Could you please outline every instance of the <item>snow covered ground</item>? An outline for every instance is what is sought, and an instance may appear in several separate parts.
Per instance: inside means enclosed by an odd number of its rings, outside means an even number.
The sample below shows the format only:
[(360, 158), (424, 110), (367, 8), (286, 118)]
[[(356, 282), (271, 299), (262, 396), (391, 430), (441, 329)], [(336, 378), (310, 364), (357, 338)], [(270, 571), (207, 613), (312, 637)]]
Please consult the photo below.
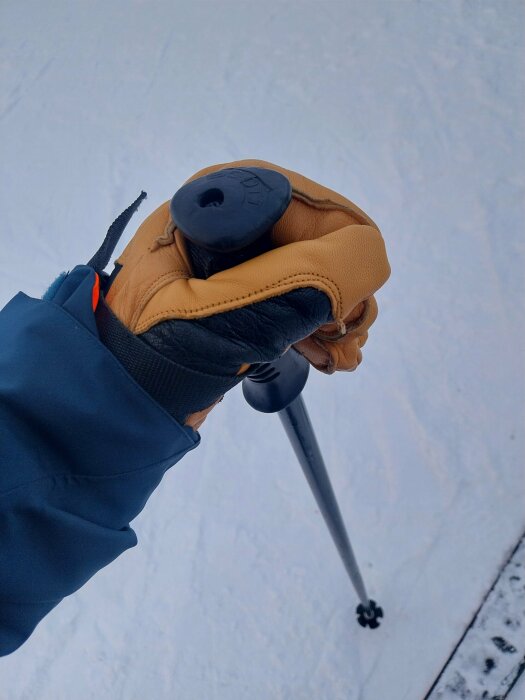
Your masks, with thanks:
[[(114, 218), (145, 188), (149, 196), (127, 231), (126, 241), (142, 218), (174, 193), (186, 177), (207, 164), (251, 157), (263, 158), (301, 172), (347, 195), (377, 220), (386, 240), (394, 274), (378, 296), (380, 312), (357, 373), (332, 377), (312, 375), (304, 394), (371, 594), (386, 610), (382, 627), (374, 632), (357, 627), (353, 613), (357, 601), (277, 419), (251, 411), (237, 389), (217, 408), (202, 429), (202, 445), (169, 472), (134, 525), (140, 542), (53, 611), (18, 652), (0, 660), (0, 700), (270, 700), (422, 700), (524, 530), (524, 183), (524, 5), (520, 0), (350, 1), (183, 2), (179, 0), (1, 1), (0, 6), (0, 306), (20, 290), (39, 297), (56, 274), (90, 258)], [(512, 691), (511, 700), (525, 690), (522, 682)]]
[(450, 697), (461, 698), (506, 698), (523, 673), (525, 662), (525, 577), (523, 573), (525, 560), (525, 538), (522, 538), (495, 581), (494, 585), (483, 600), (480, 609), (460, 640), (449, 661), (428, 696), (428, 700), (445, 700)]

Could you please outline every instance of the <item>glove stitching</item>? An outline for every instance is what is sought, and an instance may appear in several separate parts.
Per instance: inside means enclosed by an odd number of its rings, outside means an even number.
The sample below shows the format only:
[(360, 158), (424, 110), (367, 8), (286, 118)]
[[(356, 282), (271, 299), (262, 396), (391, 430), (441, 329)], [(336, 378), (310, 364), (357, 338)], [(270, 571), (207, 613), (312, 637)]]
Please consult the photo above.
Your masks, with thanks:
[(351, 333), (353, 333), (363, 325), (370, 315), (370, 301), (368, 297), (367, 299), (363, 300), (364, 308), (359, 317), (355, 320), (347, 323), (341, 321), (341, 325), (344, 326), (344, 330), (341, 328), (334, 334), (322, 331), (321, 328), (314, 332), (312, 335), (319, 340), (327, 342), (336, 343), (343, 341)]
[(311, 205), (315, 208), (321, 209), (323, 208), (333, 210), (340, 210), (350, 214), (354, 217), (360, 219), (364, 225), (370, 225), (368, 219), (350, 206), (335, 202), (329, 199), (316, 199), (297, 189), (293, 189), (292, 192), (299, 200)]
[[(243, 301), (263, 292), (272, 289), (277, 288), (290, 281), (301, 278), (305, 278), (305, 286), (310, 286), (306, 283), (313, 280), (311, 278), (317, 278), (325, 282), (336, 299), (337, 305), (337, 316), (341, 315), (342, 303), (342, 293), (337, 283), (325, 276), (317, 273), (297, 273), (284, 278), (277, 282), (246, 294), (242, 296), (234, 297), (200, 307), (190, 309), (184, 308), (170, 308), (166, 309), (161, 312), (149, 317), (140, 323), (134, 331), (139, 333), (147, 329), (150, 323), (162, 317), (167, 313), (196, 313), (225, 305), (232, 302)], [(334, 286), (336, 291), (334, 292)]]
[(154, 283), (147, 288), (141, 296), (138, 301), (136, 309), (131, 319), (130, 326), (132, 329), (137, 324), (144, 307), (156, 292), (166, 284), (171, 281), (175, 281), (179, 279), (189, 279), (191, 274), (186, 270), (178, 269), (165, 273), (156, 279)]

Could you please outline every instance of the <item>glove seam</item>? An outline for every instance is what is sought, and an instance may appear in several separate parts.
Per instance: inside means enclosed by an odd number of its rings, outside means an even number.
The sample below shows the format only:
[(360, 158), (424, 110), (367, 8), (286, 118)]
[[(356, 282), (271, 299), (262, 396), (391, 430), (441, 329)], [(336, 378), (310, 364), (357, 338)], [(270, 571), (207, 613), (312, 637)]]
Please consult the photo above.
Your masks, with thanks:
[[(359, 224), (370, 225), (369, 219), (366, 215), (362, 215), (351, 207), (347, 205), (340, 204), (329, 199), (315, 199), (300, 190), (292, 188), (292, 196), (301, 201), (318, 209), (323, 209), (338, 210), (350, 214), (353, 218), (360, 219)], [(373, 223), (373, 227), (379, 230), (377, 226)]]
[(179, 279), (190, 279), (190, 273), (186, 270), (179, 269), (164, 273), (159, 277), (144, 291), (137, 304), (137, 308), (132, 317), (130, 323), (130, 328), (135, 328), (136, 324), (138, 324), (141, 314), (146, 304), (150, 301), (154, 294), (171, 281), (175, 281)]
[(249, 300), (255, 296), (269, 290), (279, 288), (294, 280), (304, 278), (305, 284), (300, 286), (311, 286), (314, 279), (321, 280), (325, 283), (336, 302), (336, 321), (340, 317), (342, 305), (342, 292), (336, 282), (329, 278), (318, 273), (310, 273), (298, 273), (282, 278), (277, 282), (265, 286), (259, 289), (240, 296), (223, 299), (219, 302), (210, 303), (204, 306), (190, 309), (184, 308), (171, 308), (165, 309), (161, 312), (148, 317), (137, 325), (133, 332), (138, 334), (148, 330), (154, 323), (157, 319), (165, 317), (165, 313), (197, 313), (226, 305), (233, 302)]

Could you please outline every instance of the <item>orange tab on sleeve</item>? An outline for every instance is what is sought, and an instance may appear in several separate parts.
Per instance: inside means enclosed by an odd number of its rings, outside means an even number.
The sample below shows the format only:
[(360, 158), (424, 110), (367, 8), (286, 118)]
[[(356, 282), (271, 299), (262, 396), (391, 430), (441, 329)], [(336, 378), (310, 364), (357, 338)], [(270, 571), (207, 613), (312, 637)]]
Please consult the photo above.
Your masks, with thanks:
[(92, 308), (94, 312), (97, 307), (99, 299), (100, 293), (100, 281), (98, 273), (95, 273), (95, 279), (92, 290)]

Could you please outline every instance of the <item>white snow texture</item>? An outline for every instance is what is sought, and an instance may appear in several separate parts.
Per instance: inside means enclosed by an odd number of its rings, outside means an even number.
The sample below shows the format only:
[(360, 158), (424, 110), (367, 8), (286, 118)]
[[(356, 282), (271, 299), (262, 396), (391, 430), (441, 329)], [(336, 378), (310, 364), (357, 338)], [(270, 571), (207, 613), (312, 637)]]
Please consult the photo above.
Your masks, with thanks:
[(449, 698), (479, 698), (486, 700), (503, 697), (513, 686), (522, 671), (525, 660), (525, 579), (524, 575), (525, 549), (525, 538), (523, 538), (502, 571), (478, 612), (472, 625), (468, 629), (427, 700), (445, 700)]
[(378, 296), (380, 311), (357, 372), (328, 377), (312, 372), (304, 394), (370, 594), (385, 608), (385, 621), (376, 632), (357, 626), (354, 611), (357, 600), (277, 417), (253, 412), (237, 388), (213, 411), (202, 430), (202, 445), (171, 470), (134, 524), (140, 542), (62, 603), (41, 623), (25, 646), (0, 661), (0, 700), (422, 700), (524, 529), (524, 206), (524, 5), (521, 0), (223, 1), (139, 0), (2, 0), (0, 4), (0, 306), (20, 290), (39, 297), (57, 274), (91, 258), (112, 220), (145, 188), (149, 195), (127, 230), (117, 254), (145, 216), (174, 193), (190, 174), (209, 164), (255, 157), (294, 169), (346, 195), (372, 216), (385, 237), (393, 274)]

